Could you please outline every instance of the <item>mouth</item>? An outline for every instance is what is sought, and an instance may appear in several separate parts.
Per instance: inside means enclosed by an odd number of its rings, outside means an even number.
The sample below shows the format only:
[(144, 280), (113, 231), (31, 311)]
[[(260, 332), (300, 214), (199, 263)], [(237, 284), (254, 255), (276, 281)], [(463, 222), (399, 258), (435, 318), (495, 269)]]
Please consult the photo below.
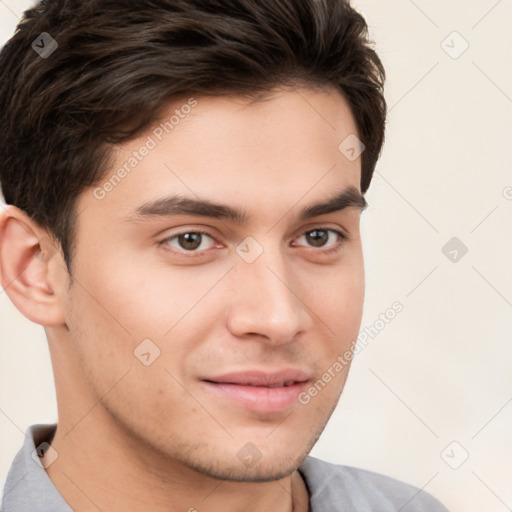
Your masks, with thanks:
[(292, 369), (286, 369), (278, 372), (270, 372), (252, 371), (233, 373), (201, 379), (206, 390), (221, 400), (237, 407), (241, 407), (255, 412), (266, 413), (285, 411), (297, 403), (299, 394), (306, 388), (311, 379), (310, 375), (303, 371)]

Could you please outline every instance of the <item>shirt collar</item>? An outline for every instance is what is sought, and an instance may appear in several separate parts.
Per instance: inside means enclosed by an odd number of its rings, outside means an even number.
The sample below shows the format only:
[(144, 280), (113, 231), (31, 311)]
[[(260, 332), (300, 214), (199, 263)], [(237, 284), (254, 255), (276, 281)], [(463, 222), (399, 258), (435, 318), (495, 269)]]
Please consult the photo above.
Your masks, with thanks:
[[(56, 489), (43, 467), (43, 463), (51, 461), (51, 457), (55, 457), (56, 452), (51, 449), (50, 444), (56, 430), (56, 424), (38, 424), (30, 426), (25, 435), (24, 444), (15, 457), (5, 483), (2, 507), (3, 512), (34, 512), (34, 510), (50, 510), (54, 512), (73, 512)], [(46, 454), (41, 458), (41, 453)]]

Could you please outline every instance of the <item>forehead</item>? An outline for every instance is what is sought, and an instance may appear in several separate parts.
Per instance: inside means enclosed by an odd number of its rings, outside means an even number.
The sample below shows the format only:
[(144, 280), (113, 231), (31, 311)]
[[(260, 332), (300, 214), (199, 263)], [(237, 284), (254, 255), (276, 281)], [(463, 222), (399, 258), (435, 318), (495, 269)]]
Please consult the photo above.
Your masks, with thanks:
[(84, 193), (80, 199), (90, 216), (94, 211), (113, 220), (121, 220), (143, 204), (176, 194), (239, 206), (251, 215), (276, 217), (277, 209), (288, 210), (303, 201), (311, 202), (327, 199), (349, 187), (359, 190), (360, 176), (360, 158), (349, 159), (339, 146), (348, 137), (357, 137), (357, 130), (350, 108), (341, 94), (331, 89), (322, 90), (298, 89), (294, 90), (277, 90), (261, 100), (253, 101), (236, 97), (201, 97), (185, 98), (166, 107), (154, 125), (138, 138), (115, 148), (110, 168), (96, 187)]

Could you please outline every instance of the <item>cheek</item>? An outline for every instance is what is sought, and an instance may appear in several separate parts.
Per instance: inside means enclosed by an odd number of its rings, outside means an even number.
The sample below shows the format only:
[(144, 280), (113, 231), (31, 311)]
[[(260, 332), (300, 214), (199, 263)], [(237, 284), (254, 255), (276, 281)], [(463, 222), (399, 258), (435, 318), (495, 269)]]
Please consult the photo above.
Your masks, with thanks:
[[(178, 404), (182, 409), (191, 405), (190, 397), (179, 383), (184, 381), (181, 366), (186, 355), (181, 347), (176, 346), (168, 347), (170, 341), (156, 335), (161, 329), (154, 326), (127, 331), (121, 323), (124, 317), (121, 311), (112, 307), (107, 311), (102, 304), (115, 304), (108, 292), (94, 298), (79, 288), (73, 298), (73, 308), (70, 325), (70, 338), (77, 363), (77, 372), (80, 372), (82, 390), (88, 390), (95, 400), (99, 400), (120, 421), (126, 421), (126, 411), (138, 411), (141, 417), (136, 421), (144, 423), (146, 418), (161, 418), (161, 423), (169, 422), (173, 404)], [(125, 301), (118, 304), (120, 308), (135, 314), (138, 310)], [(139, 317), (139, 323), (151, 326), (151, 318), (145, 317), (143, 322)], [(135, 322), (135, 318), (131, 317), (131, 322)], [(73, 377), (78, 380), (78, 374)]]
[[(133, 374), (142, 371), (139, 387), (146, 388), (163, 383), (167, 391), (170, 377), (164, 370), (168, 369), (181, 381), (186, 368), (187, 358), (192, 357), (196, 349), (211, 331), (212, 323), (221, 316), (217, 305), (223, 301), (217, 293), (214, 298), (204, 296), (216, 283), (225, 271), (191, 272), (152, 264), (146, 264), (126, 255), (119, 254), (109, 259), (96, 259), (93, 265), (76, 265), (76, 278), (70, 302), (72, 309), (69, 326), (74, 349), (81, 366), (100, 395), (111, 386), (128, 370)], [(144, 357), (152, 362), (146, 367), (137, 356)], [(153, 368), (160, 368), (160, 376), (153, 375)]]
[(77, 281), (87, 283), (85, 297), (81, 297), (83, 312), (99, 326), (113, 332), (117, 332), (124, 337), (128, 336), (133, 338), (133, 342), (147, 338), (161, 338), (179, 322), (193, 307), (218, 278), (215, 272), (208, 276), (200, 276), (198, 272), (192, 274), (181, 269), (175, 269), (171, 272), (170, 267), (154, 261), (147, 262), (141, 253), (120, 250), (101, 260), (96, 260), (93, 267), (84, 264), (79, 270)]
[(314, 296), (315, 309), (320, 317), (340, 341), (346, 342), (348, 337), (356, 337), (360, 326), (363, 308), (365, 289), (364, 269), (362, 257), (358, 257), (360, 253), (356, 254), (335, 270), (328, 270), (324, 278), (318, 277), (316, 287), (311, 280), (307, 289), (317, 290)]

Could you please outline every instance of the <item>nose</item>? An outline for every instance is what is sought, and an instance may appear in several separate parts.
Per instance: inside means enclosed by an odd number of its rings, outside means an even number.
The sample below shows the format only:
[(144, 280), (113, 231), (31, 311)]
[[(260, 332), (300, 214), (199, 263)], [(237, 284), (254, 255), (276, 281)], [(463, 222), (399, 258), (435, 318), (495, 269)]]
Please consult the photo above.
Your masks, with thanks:
[(255, 262), (249, 263), (242, 260), (238, 261), (231, 273), (231, 283), (233, 287), (227, 321), (230, 332), (236, 337), (250, 339), (259, 338), (267, 343), (279, 345), (294, 341), (299, 335), (310, 327), (312, 319), (306, 304), (307, 300), (301, 287), (299, 280), (278, 250), (271, 254), (266, 250)]

